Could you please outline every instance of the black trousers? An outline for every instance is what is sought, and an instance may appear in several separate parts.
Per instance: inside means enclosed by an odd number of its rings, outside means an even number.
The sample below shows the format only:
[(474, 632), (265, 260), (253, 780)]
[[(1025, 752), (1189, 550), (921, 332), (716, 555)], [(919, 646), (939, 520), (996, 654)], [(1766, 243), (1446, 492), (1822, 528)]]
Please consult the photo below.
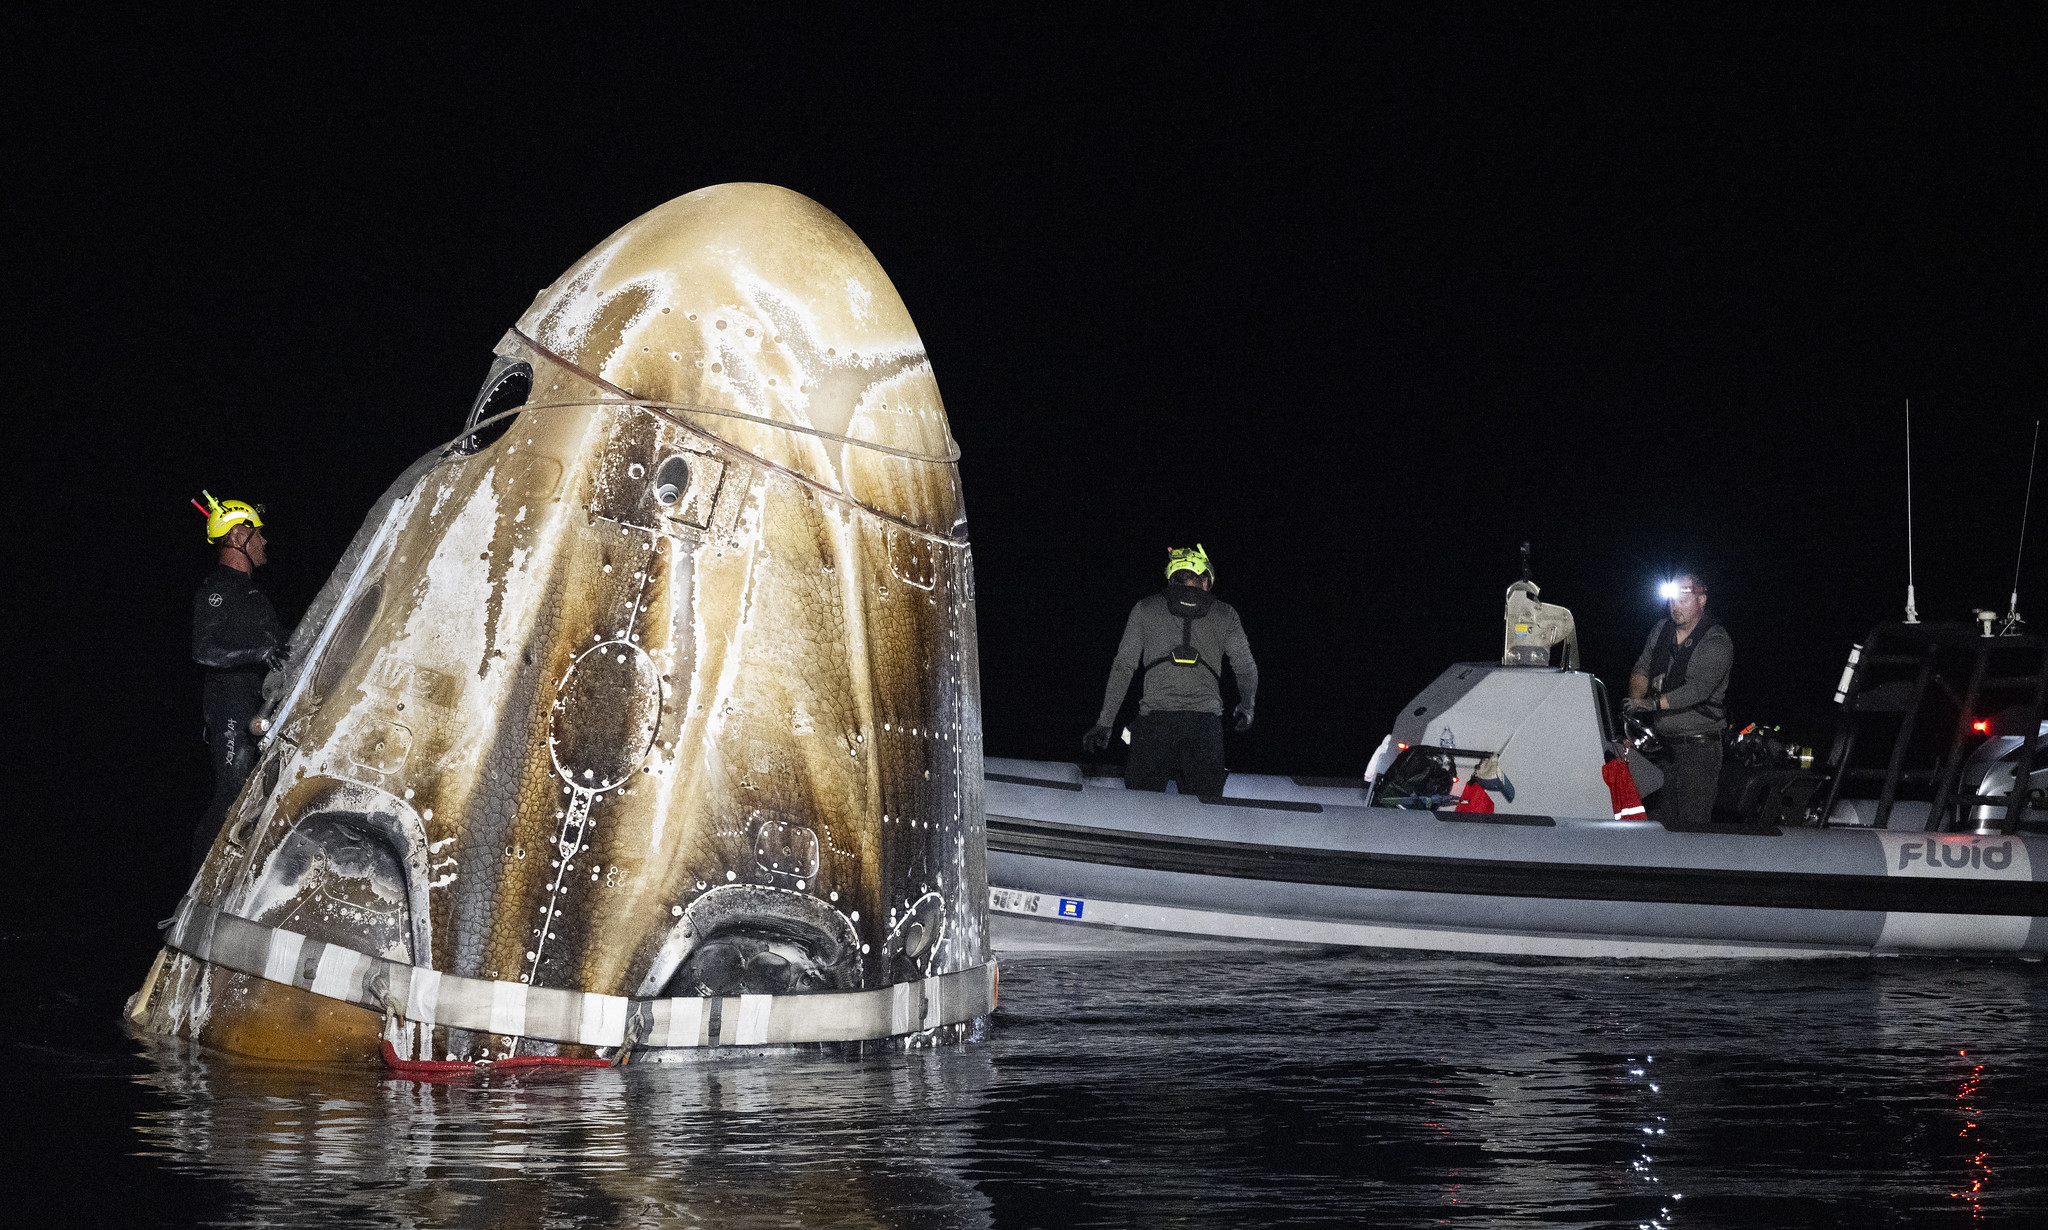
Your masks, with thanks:
[(209, 852), (229, 810), (256, 762), (257, 740), (246, 728), (263, 706), (259, 681), (243, 676), (210, 676), (203, 687), (202, 699), (208, 748), (215, 781), (214, 793), (195, 830), (192, 842), (191, 865), (195, 874)]
[(1664, 768), (1665, 781), (1651, 817), (1669, 826), (1700, 827), (1710, 823), (1723, 756), (1722, 742), (1718, 736), (1706, 739), (1671, 739), (1666, 742), (1672, 759)]
[(1177, 778), (1181, 794), (1221, 796), (1226, 778), (1221, 720), (1218, 715), (1200, 712), (1160, 711), (1139, 715), (1131, 726), (1132, 740), (1124, 778), (1127, 789), (1164, 791), (1169, 778)]

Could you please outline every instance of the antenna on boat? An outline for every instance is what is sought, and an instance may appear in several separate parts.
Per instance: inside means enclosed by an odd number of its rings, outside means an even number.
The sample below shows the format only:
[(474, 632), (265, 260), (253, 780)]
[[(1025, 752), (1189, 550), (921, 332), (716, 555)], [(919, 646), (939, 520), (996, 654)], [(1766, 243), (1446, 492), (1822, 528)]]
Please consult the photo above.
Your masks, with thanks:
[(2030, 463), (2015, 565), (2015, 574), (2009, 601), (2008, 611), (1999, 629), (1999, 635), (2017, 635), (2024, 621), (2017, 611), (2017, 593), (2024, 555), (2024, 547), (2027, 524), (2031, 503), (2031, 494), (2038, 458), (2038, 446), (2041, 422), (2037, 419), (2034, 425), (2033, 443), (2030, 449)]
[(1908, 554), (1908, 582), (1906, 596), (1904, 623), (1909, 624), (1919, 624), (1916, 609), (1913, 564), (1913, 526), (1910, 404), (1909, 397), (1905, 402), (1906, 448), (1906, 499)]

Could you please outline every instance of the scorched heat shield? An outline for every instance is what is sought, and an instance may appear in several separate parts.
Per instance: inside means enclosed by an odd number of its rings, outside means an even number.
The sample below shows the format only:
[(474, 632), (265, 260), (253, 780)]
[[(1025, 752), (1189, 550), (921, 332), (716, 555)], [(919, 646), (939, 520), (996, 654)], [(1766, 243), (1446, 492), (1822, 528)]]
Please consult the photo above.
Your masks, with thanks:
[(805, 197), (768, 185), (728, 184), (674, 199), (621, 229), (545, 291), (503, 340), (464, 437), (415, 463), (380, 501), (294, 636), (292, 665), (267, 681), (266, 748), (178, 913), (130, 1014), (140, 1027), (247, 1054), (290, 1059), (372, 1058), (386, 1041), (398, 1062), (657, 1054), (706, 1045), (855, 1040), (960, 1027), (991, 1009), (972, 573), (954, 444), (930, 364), (906, 309), (871, 253), (838, 218)]

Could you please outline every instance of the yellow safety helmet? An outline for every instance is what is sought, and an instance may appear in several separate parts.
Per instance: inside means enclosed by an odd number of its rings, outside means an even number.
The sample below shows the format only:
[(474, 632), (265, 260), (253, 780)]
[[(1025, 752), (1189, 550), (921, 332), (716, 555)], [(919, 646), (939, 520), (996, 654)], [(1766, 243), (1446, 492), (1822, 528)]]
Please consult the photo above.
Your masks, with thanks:
[(259, 530), (263, 525), (260, 505), (253, 506), (245, 502), (235, 500), (221, 501), (202, 490), (207, 505), (201, 506), (194, 502), (207, 517), (207, 539), (209, 543), (217, 543), (230, 532), (236, 524), (246, 523)]
[(1204, 548), (1199, 543), (1192, 548), (1170, 548), (1166, 576), (1169, 581), (1178, 572), (1185, 571), (1207, 575), (1214, 581), (1215, 572)]

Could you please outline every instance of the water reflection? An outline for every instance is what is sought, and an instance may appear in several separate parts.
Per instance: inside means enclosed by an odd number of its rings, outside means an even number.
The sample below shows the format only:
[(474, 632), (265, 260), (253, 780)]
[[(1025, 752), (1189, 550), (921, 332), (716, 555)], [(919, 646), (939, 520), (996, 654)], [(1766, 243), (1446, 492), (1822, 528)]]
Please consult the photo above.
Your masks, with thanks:
[(1877, 1001), (1887, 1043), (1932, 1065), (1954, 1092), (1941, 1149), (1950, 1197), (1976, 1221), (1984, 1220), (1999, 1168), (1993, 1165), (1994, 1148), (2033, 1147), (2024, 1129), (2012, 1122), (2017, 1107), (2007, 1104), (2014, 1097), (2012, 1063), (2029, 1048), (2037, 1031), (2041, 967), (2034, 963), (1976, 963), (1913, 973), (1910, 965), (1898, 965), (1883, 986)]
[(1003, 1008), (986, 1038), (959, 1047), (847, 1059), (782, 1056), (424, 1086), (361, 1072), (255, 1065), (170, 1047), (151, 1050), (150, 1103), (136, 1121), (146, 1153), (179, 1172), (228, 1178), (233, 1202), (212, 1216), (221, 1223), (584, 1227), (669, 1224), (945, 1227), (982, 1226), (1353, 1223), (1594, 1226), (1932, 1224), (2029, 1220), (2048, 1210), (2048, 1163), (2034, 1145), (2048, 1130), (2048, 1045), (2043, 966), (1985, 960), (1797, 963), (1521, 962), (1435, 957), (1271, 953), (1239, 958), (1014, 960), (1005, 967)]
[(165, 1108), (145, 1114), (139, 1126), (147, 1151), (175, 1163), (232, 1176), (246, 1205), (233, 1213), (238, 1222), (476, 1226), (638, 1226), (668, 1223), (954, 1227), (987, 1226), (988, 1202), (960, 1172), (964, 1114), (972, 1110), (991, 1072), (986, 1045), (851, 1060), (788, 1056), (433, 1084), (381, 1078), (357, 1071), (251, 1064), (166, 1045), (152, 1052), (157, 1071), (146, 1079), (165, 1093)]
[[(1966, 1183), (1950, 1194), (1966, 1203), (1974, 1220), (1982, 1220), (1984, 1215), (1983, 1198), (1986, 1186), (1992, 1175), (1988, 1150), (1979, 1149), (1969, 1155)], [(1956, 1097), (1958, 1108), (1965, 1120), (1957, 1137), (1973, 1145), (1979, 1144), (1977, 1119), (1979, 1112), (1976, 1102), (1984, 1069), (1981, 1063), (1973, 1067), (1964, 1079)], [(1959, 1055), (1966, 1055), (1967, 1051), (1958, 1051)]]
[(1655, 1054), (1645, 1054), (1639, 1059), (1633, 1056), (1626, 1058), (1626, 1083), (1645, 1109), (1639, 1128), (1643, 1137), (1641, 1150), (1631, 1162), (1631, 1169), (1637, 1181), (1648, 1186), (1647, 1197), (1655, 1206), (1655, 1213), (1639, 1224), (1639, 1230), (1669, 1230), (1674, 1224), (1674, 1215), (1684, 1199), (1684, 1193), (1666, 1186), (1663, 1170), (1658, 1164), (1673, 1125), (1664, 1113), (1655, 1113), (1668, 1104), (1661, 1100), (1662, 1089), (1657, 1079)]

